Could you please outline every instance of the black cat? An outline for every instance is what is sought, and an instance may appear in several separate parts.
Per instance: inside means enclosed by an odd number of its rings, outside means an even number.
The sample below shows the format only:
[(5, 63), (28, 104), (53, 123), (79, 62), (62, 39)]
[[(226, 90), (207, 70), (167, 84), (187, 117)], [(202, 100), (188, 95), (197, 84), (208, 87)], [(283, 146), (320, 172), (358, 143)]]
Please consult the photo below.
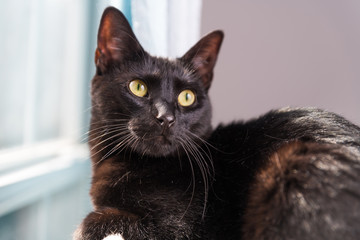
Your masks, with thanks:
[(74, 239), (101, 239), (113, 233), (120, 233), (124, 239), (210, 239), (210, 235), (205, 227), (206, 210), (209, 189), (214, 173), (209, 151), (204, 142), (211, 135), (211, 108), (207, 93), (212, 79), (213, 69), (224, 34), (220, 31), (212, 32), (201, 40), (181, 58), (172, 60), (153, 57), (143, 50), (125, 18), (119, 11), (113, 8), (107, 8), (103, 14), (100, 25), (95, 60), (97, 70), (92, 82), (92, 114), (89, 141), (93, 166), (93, 178), (90, 192), (95, 210), (87, 216), (76, 232)]
[(360, 219), (360, 129), (337, 115), (314, 109), (285, 109), (271, 112), (253, 121), (220, 126), (213, 132), (211, 126), (211, 108), (207, 92), (211, 84), (214, 67), (223, 37), (222, 31), (212, 32), (203, 38), (182, 57), (174, 60), (152, 57), (142, 48), (123, 15), (115, 8), (107, 8), (104, 13), (100, 25), (95, 60), (97, 71), (92, 83), (92, 115), (89, 142), (93, 167), (93, 178), (91, 190), (94, 211), (87, 216), (74, 234), (74, 240), (129, 239), (334, 239), (342, 238), (353, 239), (360, 234), (357, 226)]
[(276, 111), (272, 111), (257, 119), (244, 123), (236, 123), (225, 126), (219, 126), (213, 133), (209, 141), (220, 150), (212, 152), (216, 173), (213, 189), (215, 194), (210, 194), (209, 202), (210, 209), (208, 213), (211, 224), (216, 230), (216, 239), (245, 239), (249, 240), (268, 239), (357, 239), (360, 235), (360, 128), (350, 123), (341, 117), (318, 109), (296, 109), (287, 108)]

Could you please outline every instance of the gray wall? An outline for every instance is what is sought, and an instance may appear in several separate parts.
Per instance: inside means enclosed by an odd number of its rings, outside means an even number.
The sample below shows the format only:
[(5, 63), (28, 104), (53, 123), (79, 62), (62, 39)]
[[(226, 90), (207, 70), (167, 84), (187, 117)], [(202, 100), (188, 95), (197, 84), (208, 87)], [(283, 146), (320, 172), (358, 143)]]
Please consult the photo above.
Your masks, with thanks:
[(360, 1), (356, 0), (339, 1), (335, 0), (303, 1), (274, 0), (270, 1), (232, 0), (203, 0), (202, 35), (219, 28), (225, 31), (225, 38), (215, 71), (215, 77), (210, 93), (211, 98), (214, 108), (214, 124), (255, 117), (271, 109), (287, 106), (311, 106), (318, 107), (341, 114), (355, 123), (360, 124)]

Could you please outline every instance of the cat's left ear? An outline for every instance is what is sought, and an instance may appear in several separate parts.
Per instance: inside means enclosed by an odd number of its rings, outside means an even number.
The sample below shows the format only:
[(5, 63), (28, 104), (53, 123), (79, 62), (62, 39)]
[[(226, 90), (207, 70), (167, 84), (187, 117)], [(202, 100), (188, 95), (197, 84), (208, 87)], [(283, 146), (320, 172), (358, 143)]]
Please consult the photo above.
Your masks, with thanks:
[(212, 32), (205, 36), (192, 47), (180, 60), (186, 64), (190, 63), (193, 69), (197, 72), (201, 79), (206, 90), (210, 88), (213, 76), (213, 71), (224, 35), (222, 31), (219, 30)]
[(126, 61), (135, 61), (145, 55), (145, 51), (144, 51), (132, 30), (130, 25), (125, 17), (120, 11), (113, 7), (109, 7), (104, 10), (104, 12), (102, 16), (98, 33), (97, 48), (95, 54), (95, 63), (100, 73), (105, 72), (109, 69), (112, 69), (113, 66), (120, 64)]

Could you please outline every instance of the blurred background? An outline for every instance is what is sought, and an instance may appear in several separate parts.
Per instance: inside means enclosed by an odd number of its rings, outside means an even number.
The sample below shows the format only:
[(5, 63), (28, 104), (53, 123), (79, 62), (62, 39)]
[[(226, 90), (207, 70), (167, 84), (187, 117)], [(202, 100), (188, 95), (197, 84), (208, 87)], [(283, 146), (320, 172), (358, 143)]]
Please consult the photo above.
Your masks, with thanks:
[(213, 124), (253, 118), (272, 109), (287, 106), (313, 106), (339, 113), (355, 123), (360, 124), (360, 2), (356, 0), (289, 1), (285, 0), (262, 1), (170, 0), (115, 0), (111, 1), (63, 0), (16, 0), (0, 2), (0, 240), (44, 240), (71, 239), (71, 233), (92, 208), (88, 194), (91, 174), (86, 138), (90, 113), (89, 86), (95, 70), (93, 61), (99, 20), (104, 9), (108, 6), (115, 6), (124, 12), (144, 48), (156, 56), (178, 57), (185, 53), (201, 36), (216, 29), (224, 29), (225, 37), (216, 68), (210, 95), (214, 108)]
[(269, 1), (254, 1), (248, 0), (228, 1), (203, 0), (201, 31), (204, 34), (215, 29), (223, 29), (225, 33), (225, 38), (217, 65), (213, 85), (210, 92), (214, 109), (214, 123), (253, 118), (272, 109), (289, 106), (298, 107), (312, 106), (338, 113), (355, 123), (360, 124), (360, 0), (354, 0), (336, 1), (338, 0), (298, 1), (275, 0)]

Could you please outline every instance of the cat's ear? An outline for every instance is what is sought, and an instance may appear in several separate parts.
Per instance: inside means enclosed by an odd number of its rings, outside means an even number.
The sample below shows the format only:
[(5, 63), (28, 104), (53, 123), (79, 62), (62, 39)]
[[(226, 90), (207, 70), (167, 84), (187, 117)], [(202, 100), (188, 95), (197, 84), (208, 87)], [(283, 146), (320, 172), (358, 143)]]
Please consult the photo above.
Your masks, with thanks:
[(217, 58), (220, 48), (224, 35), (222, 31), (218, 30), (210, 33), (205, 36), (192, 47), (181, 59), (186, 64), (190, 64), (193, 69), (197, 72), (201, 79), (207, 91), (210, 87), (213, 76), (213, 71)]
[(100, 73), (104, 72), (114, 65), (119, 64), (125, 61), (131, 60), (135, 60), (144, 54), (144, 51), (137, 39), (124, 15), (120, 11), (113, 7), (109, 7), (105, 9), (101, 19), (100, 26), (98, 31), (97, 48), (95, 54), (95, 62), (96, 66)]

